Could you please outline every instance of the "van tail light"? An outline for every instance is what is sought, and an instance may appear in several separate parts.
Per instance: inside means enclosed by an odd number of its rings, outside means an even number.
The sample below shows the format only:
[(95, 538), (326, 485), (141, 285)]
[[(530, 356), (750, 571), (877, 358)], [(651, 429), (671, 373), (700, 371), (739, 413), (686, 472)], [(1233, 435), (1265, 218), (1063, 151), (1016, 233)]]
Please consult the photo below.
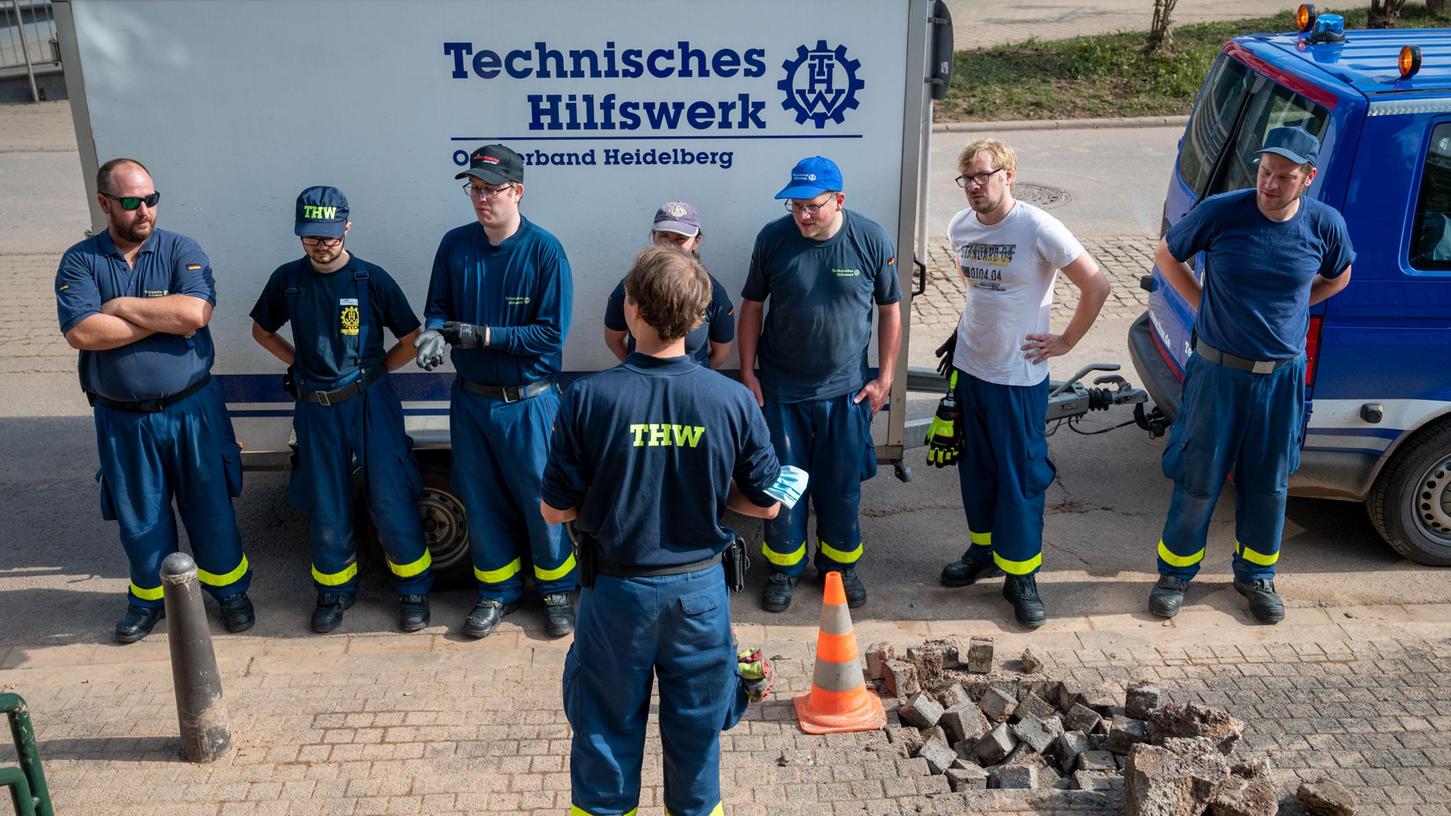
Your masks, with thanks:
[(1317, 367), (1321, 331), (1323, 320), (1323, 316), (1311, 316), (1306, 341), (1306, 355), (1307, 359), (1305, 375), (1305, 386), (1313, 386)]

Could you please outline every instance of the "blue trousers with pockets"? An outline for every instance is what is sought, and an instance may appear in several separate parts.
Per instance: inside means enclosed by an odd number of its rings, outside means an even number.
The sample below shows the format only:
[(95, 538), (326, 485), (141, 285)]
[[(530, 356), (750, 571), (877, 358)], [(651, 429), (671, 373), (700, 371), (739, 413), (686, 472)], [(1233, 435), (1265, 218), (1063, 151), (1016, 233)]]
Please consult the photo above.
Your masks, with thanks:
[(164, 557), (178, 550), (178, 531), (172, 509), (173, 498), (189, 538), (202, 587), (219, 600), (247, 590), (253, 577), (242, 547), (232, 502), (242, 489), (240, 452), (218, 383), (213, 381), (201, 390), (155, 413), (132, 413), (98, 403), (93, 407), (101, 469), (97, 472), (103, 519), (119, 521), (121, 541), (130, 565), (129, 604), (151, 608), (161, 606), (164, 598), (158, 570)]
[(1034, 386), (1015, 386), (990, 383), (958, 370), (955, 391), (961, 413), (963, 452), (958, 465), (961, 493), (969, 531), (969, 546), (963, 558), (980, 561), (992, 560), (1009, 575), (1029, 575), (1041, 569), (1044, 497), (1057, 472), (1049, 456), (1045, 425), (1049, 390), (1047, 379)]
[(1257, 374), (1210, 363), (1198, 355), (1191, 355), (1187, 364), (1181, 409), (1173, 425), (1161, 462), (1164, 475), (1176, 483), (1158, 550), (1159, 573), (1193, 579), (1206, 552), (1209, 523), (1226, 478), (1233, 473), (1236, 498), (1236, 539), (1233, 574), (1241, 580), (1273, 579), (1279, 557), (1289, 479), (1299, 465), (1300, 432), (1305, 410), (1305, 360), (1304, 356), (1267, 374)]
[(763, 410), (773, 446), (782, 465), (793, 465), (810, 473), (807, 495), (792, 509), (782, 507), (776, 519), (765, 521), (763, 553), (773, 570), (800, 577), (806, 567), (808, 551), (807, 540), (808, 503), (817, 515), (817, 545), (814, 562), (821, 572), (855, 566), (863, 554), (859, 515), (861, 482), (876, 474), (876, 457), (871, 435), (871, 411), (868, 399), (853, 404), (854, 391), (831, 399), (786, 403), (767, 400)]
[(748, 704), (737, 670), (729, 617), (729, 597), (720, 565), (678, 575), (629, 578), (597, 576), (595, 586), (581, 591), (575, 640), (567, 656), (563, 682), (564, 707), (574, 733), (570, 765), (573, 811), (593, 816), (632, 814), (639, 803), (642, 765), (652, 688), (658, 677), (660, 733), (663, 753), (664, 809), (673, 816), (718, 816), (722, 811), (719, 780), (719, 734), (739, 722)]
[(364, 497), (386, 555), (395, 587), (401, 595), (427, 594), (431, 586), (430, 555), (425, 545), (418, 504), (422, 481), (405, 431), (401, 403), (386, 373), (371, 384), (365, 392), (330, 407), (298, 399), (293, 418), (300, 460), (290, 482), (290, 503), (309, 512), (313, 581), (318, 590), (353, 596), (357, 591), (357, 561), (353, 505), (355, 467), (362, 472)]
[(450, 427), (453, 453), (451, 481), (464, 502), (468, 525), (469, 544), (480, 596), (507, 603), (517, 600), (522, 590), (520, 544), (527, 546), (532, 554), (536, 590), (542, 596), (573, 591), (576, 587), (576, 566), (571, 544), (558, 525), (545, 524), (539, 510), (542, 477), (559, 400), (558, 390), (552, 389), (529, 399), (508, 403), (466, 391), (455, 381), (452, 396)]

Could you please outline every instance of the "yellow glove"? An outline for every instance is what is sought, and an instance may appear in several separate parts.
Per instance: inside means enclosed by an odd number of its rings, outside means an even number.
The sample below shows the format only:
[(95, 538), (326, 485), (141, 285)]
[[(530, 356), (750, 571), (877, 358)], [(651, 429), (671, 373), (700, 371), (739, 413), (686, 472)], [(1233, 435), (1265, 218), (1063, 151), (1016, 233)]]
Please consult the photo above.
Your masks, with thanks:
[(963, 447), (960, 423), (961, 419), (960, 412), (955, 395), (957, 373), (955, 369), (950, 376), (948, 393), (941, 399), (926, 437), (928, 463), (939, 468), (955, 464), (962, 453)]

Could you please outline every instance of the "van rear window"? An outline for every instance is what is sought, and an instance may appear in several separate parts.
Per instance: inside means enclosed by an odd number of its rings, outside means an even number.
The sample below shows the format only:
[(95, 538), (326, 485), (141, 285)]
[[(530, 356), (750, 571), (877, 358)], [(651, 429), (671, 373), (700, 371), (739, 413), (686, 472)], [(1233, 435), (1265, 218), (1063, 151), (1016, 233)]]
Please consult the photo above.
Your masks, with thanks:
[(1423, 170), (1410, 248), (1410, 261), (1413, 268), (1441, 271), (1451, 270), (1451, 123), (1441, 123), (1434, 128)]
[(1185, 183), (1197, 193), (1205, 188), (1219, 156), (1229, 138), (1231, 129), (1246, 92), (1248, 67), (1222, 53), (1212, 68), (1200, 101), (1195, 108), (1187, 129), (1179, 163), (1180, 174)]

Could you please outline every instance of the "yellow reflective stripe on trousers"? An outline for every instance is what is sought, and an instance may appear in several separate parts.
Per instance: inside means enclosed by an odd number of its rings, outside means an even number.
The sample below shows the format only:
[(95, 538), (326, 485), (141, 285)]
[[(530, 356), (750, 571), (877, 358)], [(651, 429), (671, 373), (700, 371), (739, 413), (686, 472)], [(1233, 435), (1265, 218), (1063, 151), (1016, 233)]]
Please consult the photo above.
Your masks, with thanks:
[(833, 562), (844, 564), (852, 564), (859, 560), (862, 554), (863, 547), (860, 541), (854, 549), (849, 551), (840, 550), (832, 547), (822, 540), (818, 539), (818, 549), (820, 553)]
[(244, 576), (250, 566), (244, 554), (237, 567), (227, 573), (219, 574), (214, 574), (198, 568), (197, 573), (199, 582), (207, 585), (217, 587), (226, 586), (239, 580)]
[(486, 583), (500, 583), (512, 577), (520, 571), (521, 567), (520, 559), (516, 558), (508, 564), (501, 568), (493, 570), (482, 570), (476, 567), (474, 569), (475, 576), (480, 581)]
[(396, 577), (407, 578), (417, 575), (431, 566), (431, 552), (425, 548), (423, 555), (416, 560), (406, 565), (397, 564), (390, 559), (386, 560), (390, 570)]
[[(593, 813), (572, 804), (570, 810), (570, 816), (596, 816)], [(623, 814), (623, 816), (636, 816), (639, 807), (636, 807)], [(719, 811), (719, 806), (717, 806), (717, 811), (713, 811), (712, 816)]]
[(132, 595), (142, 600), (151, 601), (163, 600), (164, 595), (163, 587), (159, 586), (153, 589), (143, 589), (131, 581), (129, 588)]
[(575, 556), (571, 552), (562, 565), (555, 569), (543, 569), (536, 565), (534, 567), (534, 573), (537, 579), (543, 581), (553, 581), (561, 579), (568, 575), (576, 566)]
[(971, 545), (982, 547), (990, 547), (992, 542), (992, 536), (991, 532), (980, 533), (969, 530), (969, 537)]
[(1042, 558), (1041, 552), (1030, 559), (1023, 561), (1011, 561), (994, 552), (993, 557), (995, 563), (1008, 574), (1015, 575), (1024, 575), (1029, 574), (1041, 566)]
[(1244, 559), (1260, 566), (1271, 566), (1275, 564), (1279, 557), (1279, 553), (1269, 554), (1264, 554), (1249, 548), (1236, 541), (1236, 553)]
[(805, 558), (806, 552), (806, 545), (804, 541), (796, 550), (788, 554), (781, 554), (772, 550), (767, 543), (763, 542), (762, 549), (763, 556), (774, 565), (784, 567), (794, 566)]
[(1200, 562), (1205, 554), (1205, 548), (1201, 549), (1195, 553), (1185, 556), (1180, 556), (1173, 553), (1161, 539), (1158, 545), (1158, 556), (1166, 563), (1174, 567), (1185, 567), (1192, 566)]
[(331, 574), (322, 573), (316, 566), (312, 567), (311, 573), (316, 582), (325, 586), (339, 586), (345, 584), (357, 575), (357, 566), (356, 561), (339, 572)]

